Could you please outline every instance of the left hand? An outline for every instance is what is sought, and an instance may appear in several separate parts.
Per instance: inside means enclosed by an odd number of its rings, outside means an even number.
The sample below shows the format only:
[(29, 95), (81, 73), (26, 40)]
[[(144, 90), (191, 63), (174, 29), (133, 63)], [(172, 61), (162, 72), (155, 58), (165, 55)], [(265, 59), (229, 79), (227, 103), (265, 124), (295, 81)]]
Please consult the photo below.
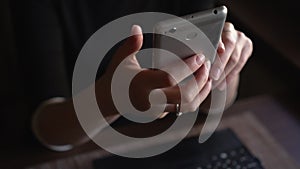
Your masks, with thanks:
[[(233, 24), (226, 22), (223, 29), (221, 41), (217, 50), (218, 56), (212, 66), (210, 73), (210, 77), (214, 80), (213, 87), (217, 87), (221, 91), (225, 89), (226, 85), (230, 85), (230, 83), (234, 81), (234, 79), (238, 77), (240, 72), (245, 65), (247, 61), (251, 55), (253, 50), (253, 46), (252, 42), (244, 33), (239, 31), (234, 28)], [(224, 72), (224, 76), (220, 76), (223, 74)]]

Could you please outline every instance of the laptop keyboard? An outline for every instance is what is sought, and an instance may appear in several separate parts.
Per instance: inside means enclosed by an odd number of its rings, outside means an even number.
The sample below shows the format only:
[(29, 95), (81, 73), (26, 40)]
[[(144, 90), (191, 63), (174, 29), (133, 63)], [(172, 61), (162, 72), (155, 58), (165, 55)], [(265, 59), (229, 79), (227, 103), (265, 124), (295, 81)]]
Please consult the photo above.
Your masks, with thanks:
[[(118, 169), (122, 168), (153, 169), (264, 169), (261, 164), (260, 160), (253, 155), (245, 145), (241, 141), (231, 129), (223, 129), (225, 130), (216, 131), (205, 143), (199, 144), (197, 137), (186, 139), (181, 142), (173, 148), (166, 152), (159, 155), (147, 158), (128, 158), (117, 156), (112, 156), (107, 158), (97, 159), (94, 162), (95, 169)], [(148, 147), (149, 151), (152, 147)]]
[(240, 147), (217, 154), (211, 156), (209, 161), (205, 164), (198, 165), (194, 163), (195, 164), (186, 164), (182, 166), (178, 167), (178, 169), (229, 169), (263, 169), (263, 168), (259, 160), (251, 154), (250, 153), (246, 148), (242, 147)]

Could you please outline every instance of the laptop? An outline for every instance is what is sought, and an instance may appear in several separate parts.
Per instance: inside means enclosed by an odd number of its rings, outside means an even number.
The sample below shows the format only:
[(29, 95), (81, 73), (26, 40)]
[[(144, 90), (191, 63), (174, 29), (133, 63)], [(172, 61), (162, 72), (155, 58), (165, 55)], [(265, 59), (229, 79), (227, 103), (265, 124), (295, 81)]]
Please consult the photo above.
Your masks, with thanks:
[(221, 130), (217, 130), (204, 144), (199, 144), (197, 137), (186, 138), (173, 148), (166, 152), (159, 155), (147, 158), (128, 158), (114, 155), (104, 158), (94, 160), (93, 165), (94, 169), (112, 169), (129, 168), (136, 169), (134, 168), (143, 169), (264, 169), (259, 159), (250, 152), (250, 151), (237, 136), (231, 128)]

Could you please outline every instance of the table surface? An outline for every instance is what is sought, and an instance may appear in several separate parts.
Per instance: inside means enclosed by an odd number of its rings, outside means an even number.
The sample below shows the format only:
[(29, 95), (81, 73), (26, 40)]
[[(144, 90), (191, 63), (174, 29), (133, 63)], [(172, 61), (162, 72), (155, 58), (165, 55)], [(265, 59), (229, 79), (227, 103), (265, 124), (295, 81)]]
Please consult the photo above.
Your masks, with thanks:
[[(229, 127), (233, 129), (245, 144), (249, 147), (252, 152), (261, 159), (266, 168), (299, 168), (300, 164), (300, 129), (299, 120), (295, 118), (278, 102), (269, 96), (258, 96), (238, 101), (227, 110), (225, 112), (220, 123), (219, 128)], [(50, 151), (42, 147), (38, 144), (30, 145), (20, 145), (16, 147), (10, 147), (3, 152), (6, 156), (0, 160), (3, 160), (1, 168), (25, 168), (30, 166), (35, 169), (42, 168), (61, 168), (64, 166), (68, 168), (91, 168), (91, 160), (108, 155), (108, 153), (104, 151), (92, 142), (90, 142), (78, 148), (67, 152), (59, 153)], [(176, 117), (170, 116), (169, 117), (147, 124), (142, 127), (135, 125), (122, 126), (117, 127), (120, 132), (133, 136), (140, 136), (154, 135), (166, 129), (173, 121)], [(200, 115), (194, 127), (190, 132), (189, 137), (199, 134), (200, 128), (204, 122)]]

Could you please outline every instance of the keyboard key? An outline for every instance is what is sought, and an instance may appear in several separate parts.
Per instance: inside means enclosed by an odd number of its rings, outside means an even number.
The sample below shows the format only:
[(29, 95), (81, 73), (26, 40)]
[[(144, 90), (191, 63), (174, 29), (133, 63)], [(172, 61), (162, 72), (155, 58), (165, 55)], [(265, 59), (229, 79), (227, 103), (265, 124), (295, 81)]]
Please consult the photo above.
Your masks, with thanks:
[(221, 159), (226, 159), (228, 157), (227, 153), (221, 153), (220, 156)]
[(239, 148), (223, 152), (216, 155), (212, 155), (210, 159), (211, 161), (209, 162), (205, 165), (201, 167), (193, 168), (196, 169), (263, 169), (258, 159), (253, 156), (248, 150), (242, 147), (243, 148)]

